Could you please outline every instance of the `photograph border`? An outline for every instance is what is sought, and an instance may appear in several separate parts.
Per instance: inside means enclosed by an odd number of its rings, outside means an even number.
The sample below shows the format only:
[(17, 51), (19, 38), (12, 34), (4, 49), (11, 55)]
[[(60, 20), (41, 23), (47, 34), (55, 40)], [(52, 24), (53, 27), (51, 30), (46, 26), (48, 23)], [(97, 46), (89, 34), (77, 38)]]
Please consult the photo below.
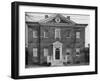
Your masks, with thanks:
[[(84, 75), (93, 74), (97, 74), (98, 72), (97, 68), (98, 64), (97, 59), (98, 61), (97, 56), (98, 58), (97, 52), (98, 48), (97, 47), (98, 44), (97, 41), (98, 43), (97, 38), (98, 40), (97, 36), (98, 38), (97, 32), (98, 28), (97, 30), (98, 26), (97, 28), (98, 20), (97, 21), (98, 15), (98, 13), (97, 15), (98, 11), (98, 8), (95, 6), (87, 6), (75, 5), (59, 4), (55, 4), (43, 3), (23, 2), (12, 2), (11, 7), (11, 78), (16, 79), (21, 79), (32, 78), (36, 78), (51, 77), (65, 76), (80, 75)], [(69, 8), (78, 9), (82, 9), (95, 10), (95, 71), (83, 72), (67, 73), (51, 74), (36, 75), (32, 75), (20, 76), (19, 73), (19, 7), (20, 5), (29, 6), (34, 6), (49, 7), (64, 8)]]

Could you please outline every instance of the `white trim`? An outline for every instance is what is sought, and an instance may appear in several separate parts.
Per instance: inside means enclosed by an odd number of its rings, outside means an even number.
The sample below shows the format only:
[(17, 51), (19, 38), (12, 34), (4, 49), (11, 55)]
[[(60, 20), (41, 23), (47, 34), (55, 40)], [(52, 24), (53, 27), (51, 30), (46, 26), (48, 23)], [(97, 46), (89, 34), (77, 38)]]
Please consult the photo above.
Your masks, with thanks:
[(56, 48), (59, 48), (60, 50), (60, 60), (59, 61), (63, 60), (62, 59), (62, 43), (61, 43), (58, 41), (57, 41), (53, 43), (53, 60), (56, 61), (58, 60), (56, 59), (55, 58), (55, 54)]
[(37, 38), (37, 31), (35, 30), (33, 30), (33, 38)]
[(60, 31), (61, 31), (60, 28), (55, 28), (55, 40), (57, 38), (61, 38)]

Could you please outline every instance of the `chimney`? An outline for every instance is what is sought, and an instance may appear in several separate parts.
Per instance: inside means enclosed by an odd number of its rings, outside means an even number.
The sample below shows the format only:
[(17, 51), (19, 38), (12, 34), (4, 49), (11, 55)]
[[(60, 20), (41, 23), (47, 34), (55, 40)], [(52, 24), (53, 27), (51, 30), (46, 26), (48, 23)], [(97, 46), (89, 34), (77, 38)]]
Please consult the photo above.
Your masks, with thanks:
[(48, 15), (45, 15), (45, 19), (49, 17)]
[(67, 19), (70, 20), (70, 16), (67, 16)]

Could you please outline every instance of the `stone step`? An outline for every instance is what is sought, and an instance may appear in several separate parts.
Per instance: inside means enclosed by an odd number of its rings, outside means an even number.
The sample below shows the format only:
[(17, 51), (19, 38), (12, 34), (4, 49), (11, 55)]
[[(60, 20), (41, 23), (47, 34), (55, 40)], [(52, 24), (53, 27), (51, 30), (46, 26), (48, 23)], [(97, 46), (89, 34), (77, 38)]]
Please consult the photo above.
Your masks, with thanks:
[(53, 66), (62, 66), (63, 64), (63, 62), (61, 61), (52, 61), (51, 64)]

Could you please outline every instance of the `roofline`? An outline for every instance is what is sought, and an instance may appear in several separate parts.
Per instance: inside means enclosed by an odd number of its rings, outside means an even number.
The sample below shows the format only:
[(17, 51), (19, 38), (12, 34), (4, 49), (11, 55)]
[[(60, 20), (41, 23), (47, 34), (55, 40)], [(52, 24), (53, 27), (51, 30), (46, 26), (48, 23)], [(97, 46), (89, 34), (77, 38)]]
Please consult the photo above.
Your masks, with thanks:
[(82, 26), (88, 26), (88, 24), (74, 24), (77, 26), (81, 25)]
[(24, 23), (29, 24), (39, 24), (39, 22), (37, 22), (27, 21)]
[(72, 24), (60, 23), (39, 23), (40, 25), (45, 26), (68, 26), (81, 27), (85, 27), (89, 24)]
[(89, 25), (87, 24), (72, 24), (60, 23), (45, 23), (33, 22), (27, 22), (25, 23), (31, 25), (35, 25), (48, 26), (68, 26), (72, 27), (70, 26), (79, 27), (85, 27)]

